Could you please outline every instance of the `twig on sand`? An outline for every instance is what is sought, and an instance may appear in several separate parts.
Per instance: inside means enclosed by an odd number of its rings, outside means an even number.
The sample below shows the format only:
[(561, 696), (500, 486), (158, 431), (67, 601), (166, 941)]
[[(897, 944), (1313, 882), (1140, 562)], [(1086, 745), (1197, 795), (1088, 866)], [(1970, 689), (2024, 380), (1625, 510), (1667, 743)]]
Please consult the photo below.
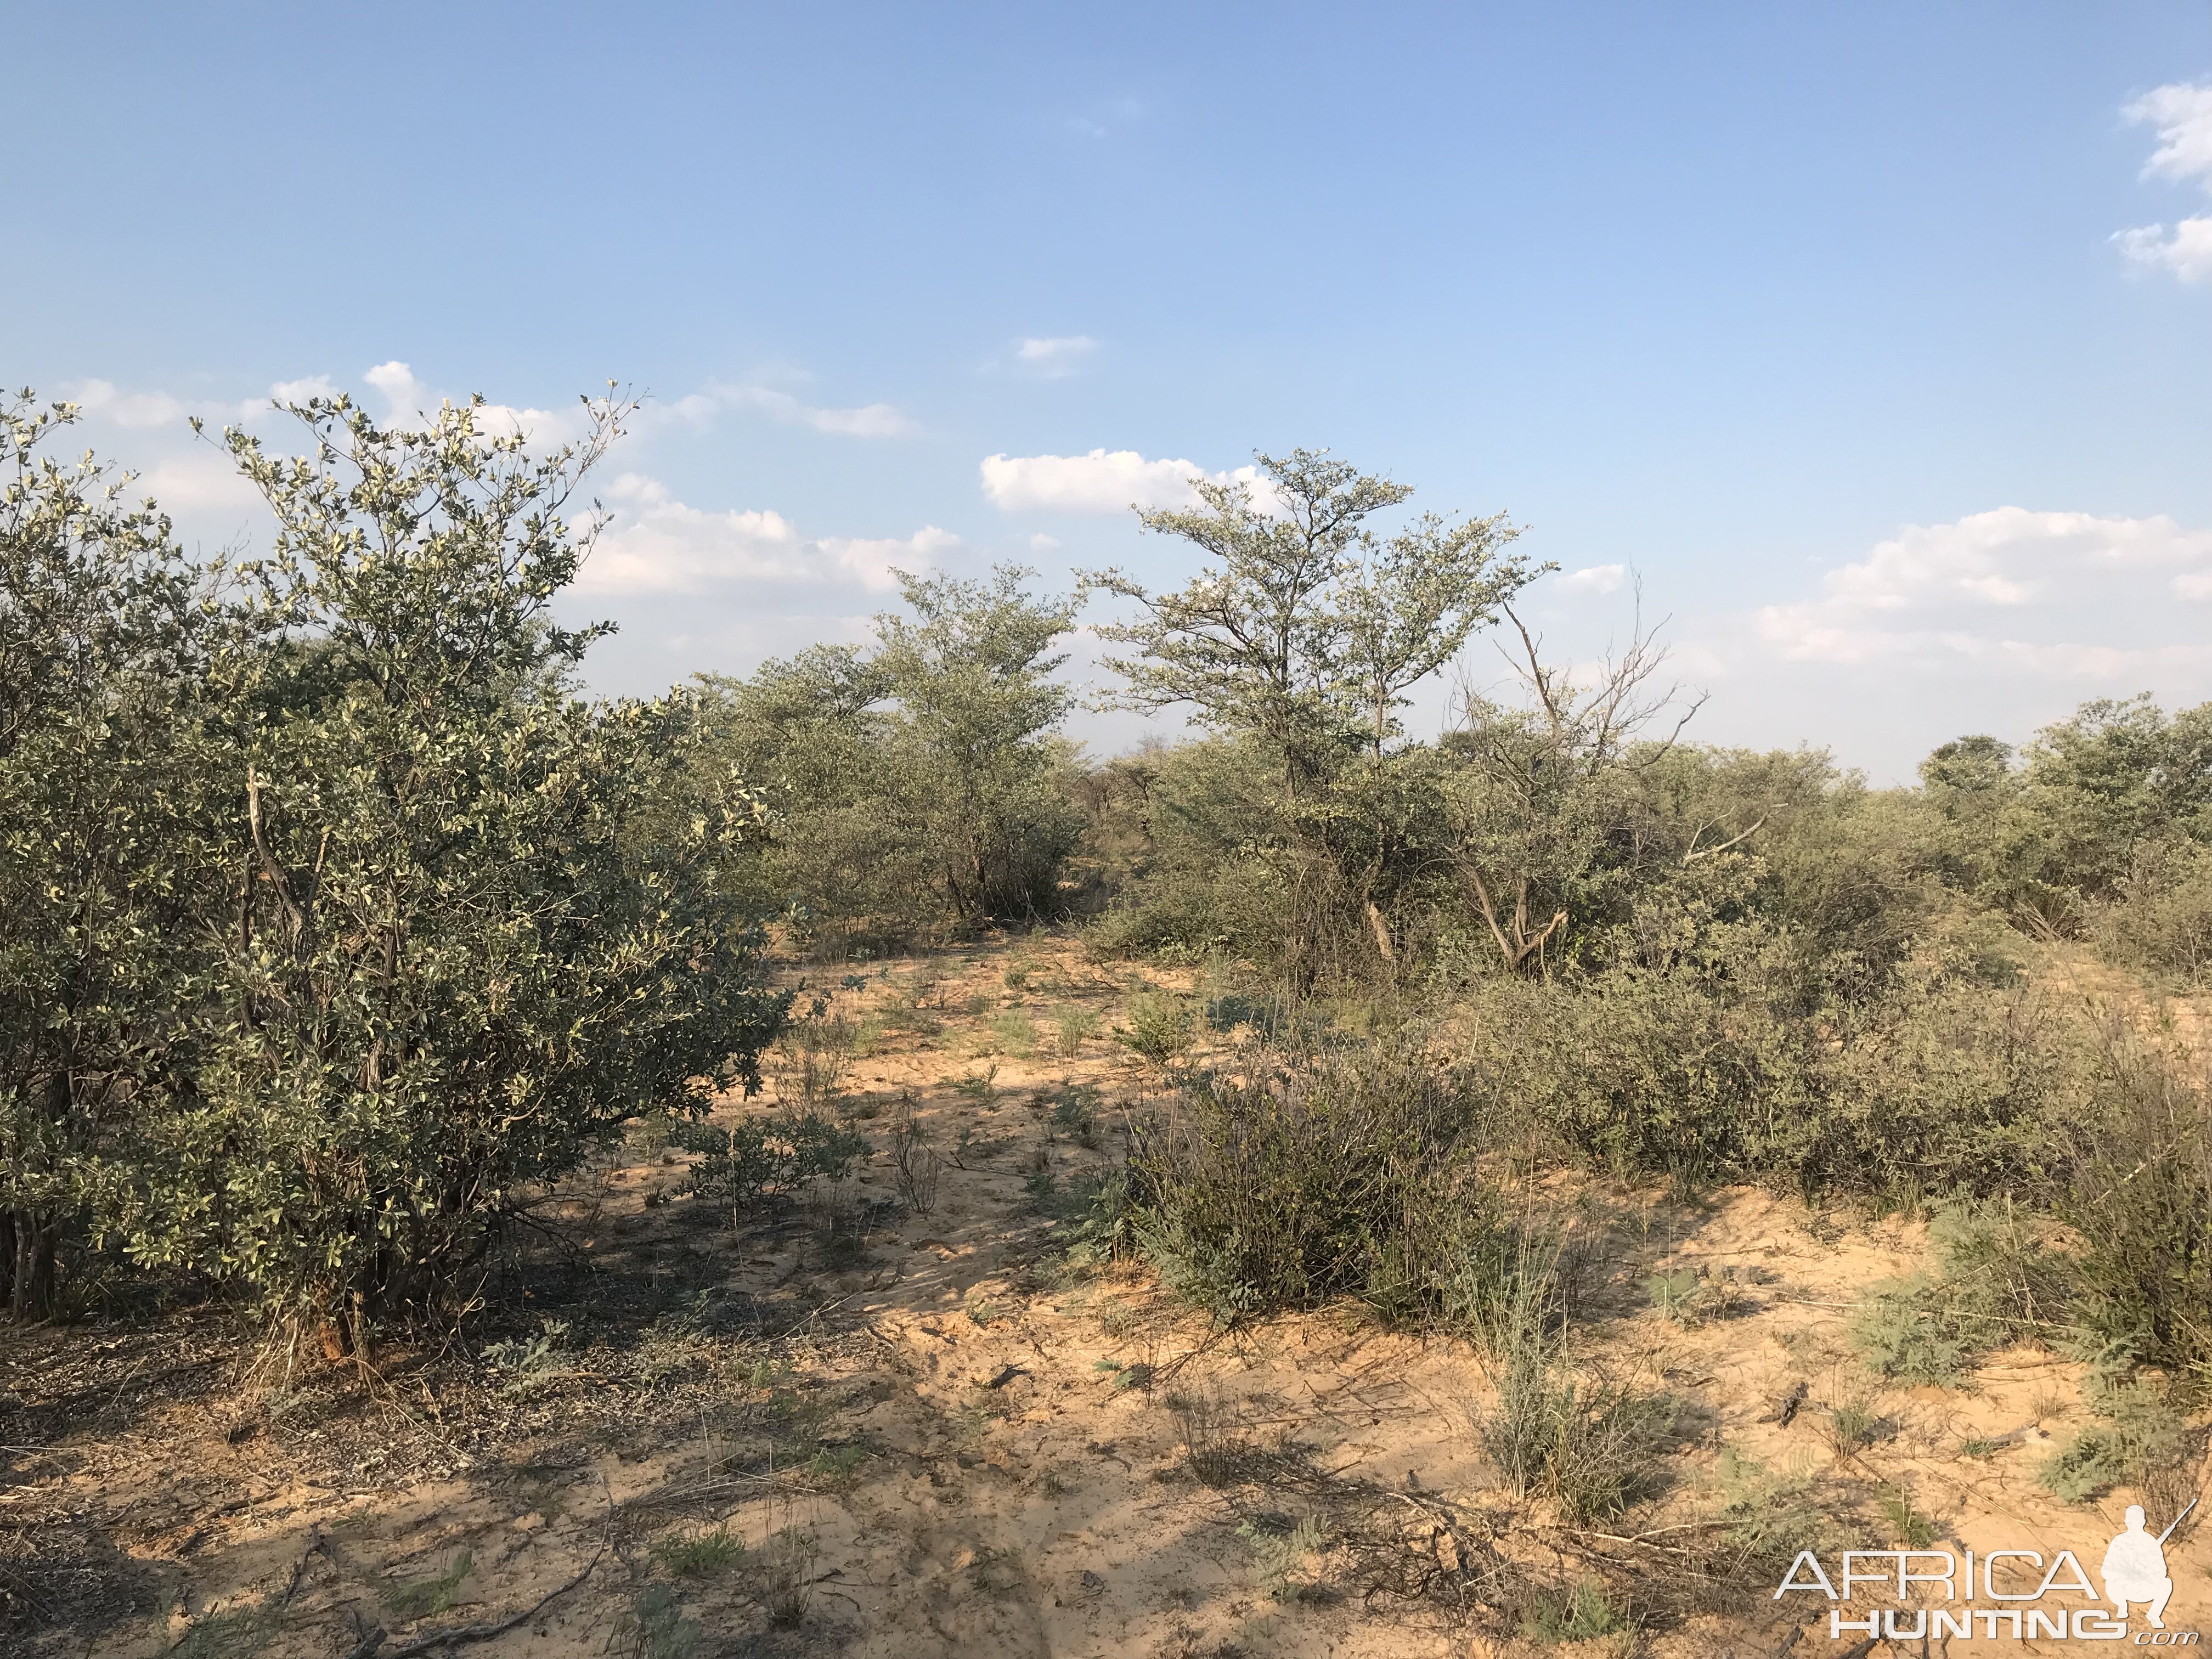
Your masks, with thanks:
[(496, 1623), (480, 1623), (432, 1632), (392, 1649), (384, 1649), (385, 1634), (380, 1626), (367, 1634), (348, 1659), (404, 1659), (447, 1646), (491, 1639), (531, 1620), (556, 1598), (580, 1586), (592, 1572), (606, 1552), (604, 1546), (577, 1575), (549, 1592), (532, 1606)]

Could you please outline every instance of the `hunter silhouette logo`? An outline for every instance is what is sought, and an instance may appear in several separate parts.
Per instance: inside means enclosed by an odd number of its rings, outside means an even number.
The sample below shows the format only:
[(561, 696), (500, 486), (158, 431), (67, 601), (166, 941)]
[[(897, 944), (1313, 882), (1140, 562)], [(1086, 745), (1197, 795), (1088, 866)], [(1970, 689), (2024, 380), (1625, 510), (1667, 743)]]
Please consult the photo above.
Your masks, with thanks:
[(2165, 1629), (2162, 1615), (2174, 1588), (2166, 1568), (2162, 1545), (2188, 1512), (2187, 1509), (2156, 1538), (2150, 1536), (2145, 1528), (2145, 1513), (2141, 1506), (2130, 1505), (2125, 1511), (2126, 1529), (2111, 1540), (2100, 1570), (2108, 1599), (2118, 1607), (2118, 1617), (2125, 1620), (2130, 1602), (2146, 1602), (2148, 1621), (2154, 1629)]
[[(1916, 1586), (1942, 1604), (1864, 1610), (1864, 1618), (1847, 1618), (1840, 1607), (1829, 1609), (1829, 1636), (1838, 1641), (1849, 1635), (1893, 1642), (1938, 1638), (2129, 1640), (2130, 1607), (2140, 1606), (2148, 1630), (2133, 1632), (2133, 1646), (2194, 1647), (2202, 1640), (2196, 1631), (2167, 1631), (2163, 1616), (2174, 1589), (2163, 1546), (2197, 1504), (2193, 1499), (2161, 1533), (2149, 1534), (2142, 1506), (2128, 1507), (2124, 1529), (2109, 1541), (2100, 1564), (2101, 1597), (2072, 1550), (2061, 1550), (2047, 1565), (2041, 1552), (2014, 1548), (1990, 1550), (1978, 1560), (1975, 1551), (1907, 1549), (1845, 1552), (1832, 1580), (1813, 1550), (1800, 1551), (1772, 1597), (1778, 1601), (1792, 1592), (1816, 1594), (1832, 1602), (1853, 1602), (1855, 1589), (1910, 1601)], [(2073, 1607), (2045, 1603), (2045, 1597), (2071, 1595), (2090, 1604)]]

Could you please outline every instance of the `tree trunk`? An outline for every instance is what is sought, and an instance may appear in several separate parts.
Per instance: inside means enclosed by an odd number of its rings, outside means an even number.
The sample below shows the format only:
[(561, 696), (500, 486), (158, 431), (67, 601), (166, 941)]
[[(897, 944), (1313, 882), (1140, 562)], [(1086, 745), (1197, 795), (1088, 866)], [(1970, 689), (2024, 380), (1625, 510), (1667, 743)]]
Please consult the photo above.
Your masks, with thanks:
[(20, 1211), (8, 1213), (8, 1308), (17, 1322), (47, 1319), (55, 1310), (57, 1284), (56, 1248), (59, 1229), (52, 1218)]

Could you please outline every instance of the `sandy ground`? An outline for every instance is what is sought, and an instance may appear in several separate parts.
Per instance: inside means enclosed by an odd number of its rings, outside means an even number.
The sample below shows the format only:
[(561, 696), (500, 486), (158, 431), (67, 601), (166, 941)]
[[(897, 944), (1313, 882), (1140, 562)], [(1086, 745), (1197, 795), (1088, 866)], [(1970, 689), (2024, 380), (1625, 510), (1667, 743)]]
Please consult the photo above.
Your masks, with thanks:
[[(835, 1653), (865, 1659), (981, 1656), (1632, 1655), (1692, 1659), (1860, 1652), (1816, 1595), (1771, 1599), (1772, 1582), (1696, 1583), (1693, 1540), (1752, 1461), (1769, 1480), (1794, 1480), (1870, 1548), (1896, 1543), (1902, 1503), (1936, 1549), (2074, 1551), (2093, 1575), (2134, 1493), (2067, 1506), (2035, 1484), (2035, 1467), (2086, 1418), (2077, 1366), (2026, 1348), (1996, 1354), (1963, 1389), (1886, 1388), (1853, 1359), (1844, 1326), (1869, 1285), (1922, 1261), (1921, 1231), (1739, 1188), (1686, 1200), (1595, 1182), (1571, 1193), (1589, 1246), (1577, 1355), (1593, 1374), (1665, 1391), (1680, 1407), (1663, 1491), (1605, 1532), (1574, 1529), (1501, 1489), (1469, 1426), (1493, 1395), (1480, 1358), (1463, 1342), (1389, 1334), (1352, 1307), (1222, 1330), (1168, 1300), (1141, 1270), (1070, 1273), (1045, 1186), (1106, 1168), (1121, 1142), (1115, 1122), (1167, 1085), (1111, 1036), (1131, 988), (1172, 977), (1088, 963), (1071, 945), (1034, 939), (869, 968), (860, 986), (814, 981), (863, 1031), (838, 1098), (874, 1149), (847, 1189), (730, 1222), (685, 1188), (685, 1161), (644, 1136), (547, 1206), (546, 1231), (491, 1288), (500, 1310), (442, 1352), (380, 1354), (375, 1370), (284, 1374), (213, 1311), (0, 1334), (0, 1651), (22, 1655), (384, 1656), (447, 1647), (487, 1657)], [(1523, 1632), (1531, 1597), (1602, 1579), (1630, 1627), (1580, 1642), (1540, 1643)], [(916, 1215), (894, 1197), (889, 1127), (904, 1107), (945, 1161), (933, 1210)], [(2211, 1623), (2206, 1554), (2190, 1526), (2168, 1547), (2174, 1632)], [(1686, 1323), (1651, 1306), (1650, 1276), (1699, 1272), (1723, 1304)], [(2003, 1633), (1875, 1650), (1953, 1654), (2071, 1650)], [(545, 1339), (539, 1359), (486, 1363), (485, 1343)], [(1835, 1407), (1861, 1410), (1873, 1443), (1838, 1443)], [(1097, 1127), (1061, 1105), (1072, 1084), (1097, 1091)], [(1060, 1017), (1087, 1012), (1098, 1026), (1060, 1053)]]

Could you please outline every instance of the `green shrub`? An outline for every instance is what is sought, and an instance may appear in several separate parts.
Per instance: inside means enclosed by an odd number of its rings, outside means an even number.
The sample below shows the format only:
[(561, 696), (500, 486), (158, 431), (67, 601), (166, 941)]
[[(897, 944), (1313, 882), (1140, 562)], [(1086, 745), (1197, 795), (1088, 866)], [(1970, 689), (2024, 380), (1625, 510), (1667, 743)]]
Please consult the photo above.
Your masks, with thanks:
[(2038, 1481), (2065, 1502), (2087, 1502), (2120, 1485), (2142, 1485), (2157, 1470), (2184, 1462), (2185, 1455), (2201, 1455), (2202, 1439), (2174, 1405), (2166, 1388), (2155, 1381), (2120, 1370), (2113, 1355), (2093, 1370), (2084, 1391), (2098, 1422), (2081, 1431), (2045, 1460), (2038, 1471)]
[(382, 1592), (386, 1606), (402, 1620), (417, 1620), (449, 1611), (456, 1604), (461, 1585), (474, 1570), (471, 1553), (465, 1550), (457, 1554), (445, 1572), (426, 1578), (395, 1582)]
[(1919, 1383), (1953, 1385), (1981, 1354), (2015, 1340), (2041, 1340), (2063, 1310), (2067, 1264), (2051, 1253), (2046, 1224), (2024, 1212), (2009, 1198), (1956, 1200), (1937, 1210), (1928, 1231), (1936, 1270), (1874, 1285), (1850, 1330), (1862, 1357), (1877, 1373)]
[(2139, 846), (2114, 897), (2091, 908), (2089, 934), (2107, 960), (2147, 971), (2163, 981), (2192, 990), (2203, 986), (2212, 971), (2212, 848), (2191, 841), (2161, 841)]
[(739, 791), (673, 823), (659, 809), (700, 736), (695, 702), (586, 703), (568, 695), (566, 680), (597, 631), (562, 629), (550, 611), (589, 545), (560, 519), (562, 505), (619, 429), (623, 407), (593, 404), (586, 438), (541, 458), (483, 428), (480, 406), (444, 407), (422, 425), (382, 429), (341, 398), (295, 407), (307, 454), (278, 459), (239, 428), (223, 441), (276, 519), (270, 555), (243, 571), (243, 599), (266, 644), (220, 653), (209, 675), (240, 745), (236, 761), (206, 777), (234, 889), (201, 919), (222, 959), (203, 981), (186, 1086), (141, 1094), (136, 1148), (99, 1170), (88, 1197), (106, 1231), (142, 1265), (202, 1270), (331, 1352), (359, 1349), (377, 1327), (437, 1315), (516, 1203), (567, 1175), (647, 1109), (697, 1113), (714, 1094), (757, 1081), (757, 1058), (781, 1025), (785, 1001), (758, 988), (755, 934), (716, 878), (723, 857), (758, 828), (758, 805)]
[(1169, 994), (1141, 991), (1128, 999), (1128, 1025), (1118, 1035), (1124, 1044), (1152, 1063), (1164, 1066), (1189, 1046), (1193, 1033), (1190, 1006), (1183, 1000)]
[(1273, 1601), (1289, 1601), (1297, 1600), (1311, 1586), (1315, 1559), (1324, 1547), (1324, 1538), (1316, 1518), (1310, 1515), (1291, 1522), (1285, 1517), (1267, 1516), (1249, 1517), (1240, 1522), (1237, 1532), (1251, 1547), (1262, 1588)]
[(1612, 1634), (1625, 1628), (1622, 1615), (1615, 1611), (1601, 1583), (1584, 1579), (1563, 1594), (1538, 1594), (1522, 1623), (1523, 1634), (1534, 1640), (1548, 1643), (1584, 1641)]
[(650, 1551), (652, 1561), (678, 1578), (710, 1578), (719, 1577), (743, 1560), (746, 1551), (743, 1540), (725, 1525), (658, 1540)]
[(1620, 1382), (1581, 1377), (1575, 1373), (1553, 1324), (1546, 1281), (1524, 1275), (1505, 1301), (1491, 1342), (1498, 1396), (1493, 1407), (1474, 1413), (1474, 1425), (1485, 1452), (1517, 1497), (1548, 1496), (1571, 1524), (1588, 1524), (1609, 1519), (1656, 1489), (1661, 1455), (1678, 1414), (1671, 1400)]
[(1059, 1013), (1054, 1023), (1057, 1053), (1061, 1059), (1073, 1059), (1078, 1055), (1085, 1041), (1096, 1034), (1101, 1023), (1098, 1016), (1090, 1010), (1070, 1009)]
[(724, 1124), (688, 1123), (676, 1127), (672, 1143), (698, 1156), (688, 1177), (690, 1189), (698, 1198), (724, 1204), (732, 1220), (765, 1197), (787, 1196), (813, 1177), (842, 1178), (854, 1160), (866, 1155), (869, 1146), (864, 1135), (810, 1111), (744, 1117)]
[(1202, 1075), (1189, 1079), (1171, 1107), (1136, 1128), (1129, 1172), (1136, 1235), (1171, 1287), (1220, 1313), (1315, 1304), (1338, 1295), (1358, 1296), (1390, 1319), (1437, 1320), (1454, 1295), (1468, 1301), (1469, 1263), (1492, 1261), (1504, 1233), (1494, 1198), (1476, 1172), (1480, 1118), (1462, 1075), (1435, 1063), (1414, 1038), (1285, 1060), (1255, 1055), (1242, 1078)]
[(2057, 1212), (2080, 1238), (2074, 1261), (2075, 1320), (2140, 1360), (2188, 1374), (2212, 1367), (2212, 1103), (2195, 1074), (2180, 1060), (2113, 1021), (2106, 1025), (2100, 1051), (2100, 1115), (2072, 1135), (2070, 1178), (2056, 1194)]
[(1715, 1508), (1717, 1572), (1720, 1577), (1759, 1583), (1778, 1582), (1798, 1550), (1827, 1551), (1838, 1539), (1838, 1528), (1815, 1501), (1813, 1476), (1802, 1470), (1778, 1473), (1730, 1449), (1723, 1450), (1715, 1469), (1715, 1486), (1720, 1501)]

